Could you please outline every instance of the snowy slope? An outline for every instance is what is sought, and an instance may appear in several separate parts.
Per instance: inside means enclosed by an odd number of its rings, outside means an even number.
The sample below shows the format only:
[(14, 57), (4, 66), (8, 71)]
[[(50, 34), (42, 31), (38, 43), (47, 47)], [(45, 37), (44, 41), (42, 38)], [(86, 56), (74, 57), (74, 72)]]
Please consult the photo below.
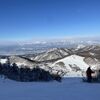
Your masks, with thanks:
[(87, 69), (89, 65), (85, 63), (84, 59), (85, 58), (77, 55), (72, 55), (70, 56), (69, 56), (63, 59), (59, 60), (53, 64), (53, 67), (56, 63), (61, 62), (63, 62), (65, 65), (67, 69), (71, 70), (70, 64), (71, 65), (72, 65), (73, 68), (75, 65), (80, 68), (80, 69), (85, 70)]
[(70, 79), (65, 79), (60, 83), (56, 82), (56, 81), (47, 83), (45, 82), (33, 82), (27, 83), (29, 82), (25, 83), (17, 82), (9, 80), (4, 80), (0, 79), (0, 100), (100, 100), (100, 84), (90, 83), (91, 84), (87, 83), (84, 83), (80, 80), (82, 79), (72, 78), (68, 78)]
[(18, 65), (16, 66), (20, 66), (19, 67), (23, 65), (24, 66), (28, 66), (26, 67), (33, 68), (35, 66), (35, 62), (34, 64), (33, 62), (21, 57), (17, 56), (10, 56), (9, 59), (11, 64), (16, 63)]
[[(81, 77), (82, 75), (83, 70), (85, 72), (90, 65), (93, 69), (96, 69), (97, 67), (100, 68), (100, 64), (98, 60), (96, 58), (90, 57), (84, 57), (74, 54), (75, 55), (70, 55), (66, 57), (61, 59), (54, 62), (46, 63), (47, 62), (40, 63), (36, 63), (23, 58), (22, 57), (14, 56), (9, 57), (11, 64), (14, 63), (15, 63), (20, 67), (25, 67), (25, 68), (27, 67), (32, 68), (38, 66), (45, 70), (51, 72), (49, 73), (58, 74), (66, 77)], [(55, 54), (55, 50), (59, 51), (59, 53), (58, 53), (59, 55), (56, 55), (56, 57), (60, 57), (61, 54), (61, 57), (63, 53), (63, 55), (63, 56), (67, 54), (67, 53), (66, 51), (64, 55), (63, 52), (64, 53), (65, 50), (61, 49), (54, 49), (47, 52), (51, 54), (46, 54), (49, 56), (45, 56), (45, 54), (43, 57), (45, 58), (42, 60), (49, 58), (47, 59), (53, 59), (53, 56), (52, 57), (49, 55), (54, 55)], [(0, 59), (0, 62), (5, 63), (6, 61), (6, 59)], [(41, 57), (39, 57), (41, 61), (42, 59), (41, 60), (42, 55)], [(23, 65), (25, 66), (22, 66)]]
[(67, 49), (59, 48), (55, 48), (48, 50), (48, 51), (36, 56), (34, 59), (34, 60), (39, 61), (44, 61), (56, 59), (62, 58), (69, 55), (71, 51)]
[[(73, 77), (80, 76), (82, 75), (82, 71), (86, 71), (86, 69), (90, 66), (84, 61), (84, 57), (83, 57), (76, 55), (73, 55), (69, 56), (57, 61), (53, 64), (52, 63), (52, 68), (55, 72), (55, 70), (60, 71), (61, 69), (65, 72), (66, 72), (65, 76)], [(61, 65), (62, 62), (62, 67)]]

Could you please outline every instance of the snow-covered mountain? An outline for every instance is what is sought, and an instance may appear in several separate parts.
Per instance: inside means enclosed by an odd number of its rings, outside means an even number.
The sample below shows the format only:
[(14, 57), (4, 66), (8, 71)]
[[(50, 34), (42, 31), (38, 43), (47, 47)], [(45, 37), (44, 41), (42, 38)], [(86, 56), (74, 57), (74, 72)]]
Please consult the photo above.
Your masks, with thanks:
[[(86, 71), (89, 66), (91, 66), (93, 70), (96, 66), (97, 68), (97, 62), (96, 64), (97, 60), (92, 58), (90, 59), (87, 59), (84, 57), (76, 55), (71, 55), (69, 56), (59, 60), (52, 64), (52, 69), (57, 71), (58, 72), (64, 71), (62, 72), (67, 73), (64, 75), (69, 76), (80, 76), (83, 74), (80, 72), (85, 71)], [(90, 60), (90, 62), (88, 61)]]
[(25, 67), (34, 68), (36, 65), (36, 63), (28, 59), (24, 58), (20, 56), (11, 56), (8, 58), (11, 64), (16, 63), (18, 67)]
[(60, 59), (71, 54), (71, 51), (69, 49), (59, 48), (54, 48), (52, 49), (51, 49), (46, 52), (40, 54), (35, 57), (34, 60), (39, 61), (47, 61)]
[[(85, 71), (86, 71), (86, 69), (90, 66), (94, 69), (99, 68), (100, 70), (100, 47), (99, 45), (95, 45), (87, 46), (79, 45), (77, 49), (77, 47), (75, 48), (70, 49), (66, 48), (56, 48), (50, 49), (45, 52), (34, 55), (35, 54), (29, 54), (17, 56), (18, 55), (10, 56), (8, 57), (11, 64), (15, 63), (20, 67), (26, 67), (33, 68), (38, 66), (47, 71), (49, 71), (49, 72), (54, 74), (54, 73), (64, 76), (62, 75), (67, 76), (73, 76), (73, 77), (77, 76), (81, 76), (82, 72)], [(0, 62), (2, 62), (3, 63), (7, 61), (7, 59), (2, 59), (1, 57)]]

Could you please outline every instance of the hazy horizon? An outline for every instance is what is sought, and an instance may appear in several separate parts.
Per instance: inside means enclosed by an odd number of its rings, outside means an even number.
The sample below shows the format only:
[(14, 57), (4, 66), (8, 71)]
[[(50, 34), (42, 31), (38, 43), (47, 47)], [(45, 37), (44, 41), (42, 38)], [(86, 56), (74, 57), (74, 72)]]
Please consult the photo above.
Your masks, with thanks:
[(45, 44), (45, 42), (50, 43), (51, 42), (55, 43), (56, 42), (65, 42), (63, 41), (68, 42), (74, 41), (75, 42), (81, 41), (80, 42), (82, 41), (85, 42), (91, 41), (92, 42), (96, 42), (96, 41), (100, 42), (100, 37), (98, 36), (99, 37), (93, 36), (90, 37), (86, 36), (82, 37), (84, 36), (75, 36), (77, 37), (73, 36), (75, 37), (70, 36), (72, 37), (58, 38), (54, 38), (40, 39), (36, 39), (22, 40), (0, 40), (0, 45), (12, 45), (23, 44), (34, 43), (32, 44), (36, 43), (34, 44), (43, 43)]

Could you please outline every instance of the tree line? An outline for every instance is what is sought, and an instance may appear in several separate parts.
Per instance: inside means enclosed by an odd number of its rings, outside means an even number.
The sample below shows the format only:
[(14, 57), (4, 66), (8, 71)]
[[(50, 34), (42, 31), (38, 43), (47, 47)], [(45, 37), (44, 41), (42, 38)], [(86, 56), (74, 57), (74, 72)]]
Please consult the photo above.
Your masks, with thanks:
[(19, 68), (16, 63), (10, 64), (10, 62), (9, 62), (2, 64), (1, 62), (0, 65), (0, 74), (2, 78), (2, 76), (9, 79), (18, 81), (22, 82), (26, 82), (39, 81), (51, 81), (56, 80), (60, 82), (61, 82), (61, 76), (60, 76), (56, 74), (52, 74), (48, 71), (45, 71), (45, 70), (38, 67), (38, 66), (32, 69), (31, 70), (28, 66), (24, 68), (24, 67)]

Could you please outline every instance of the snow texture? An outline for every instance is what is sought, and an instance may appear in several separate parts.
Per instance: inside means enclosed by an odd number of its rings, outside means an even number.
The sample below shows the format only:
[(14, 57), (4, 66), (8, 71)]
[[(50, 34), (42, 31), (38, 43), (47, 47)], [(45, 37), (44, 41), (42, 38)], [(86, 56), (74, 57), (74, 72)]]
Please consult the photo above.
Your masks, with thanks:
[(81, 81), (83, 80), (76, 78), (72, 78), (62, 79), (64, 80), (60, 83), (55, 81), (51, 82), (29, 82), (31, 83), (27, 82), (26, 83), (22, 82), (17, 82), (9, 80), (8, 79), (4, 80), (0, 78), (0, 100), (100, 100), (100, 84), (96, 83), (85, 83)]
[(84, 59), (85, 58), (77, 55), (72, 55), (70, 56), (69, 56), (63, 59), (59, 60), (53, 64), (53, 67), (56, 63), (61, 62), (63, 62), (65, 64), (66, 68), (71, 70), (70, 66), (68, 65), (73, 65), (71, 66), (76, 65), (80, 68), (80, 69), (85, 70), (89, 67), (89, 65), (85, 63)]

